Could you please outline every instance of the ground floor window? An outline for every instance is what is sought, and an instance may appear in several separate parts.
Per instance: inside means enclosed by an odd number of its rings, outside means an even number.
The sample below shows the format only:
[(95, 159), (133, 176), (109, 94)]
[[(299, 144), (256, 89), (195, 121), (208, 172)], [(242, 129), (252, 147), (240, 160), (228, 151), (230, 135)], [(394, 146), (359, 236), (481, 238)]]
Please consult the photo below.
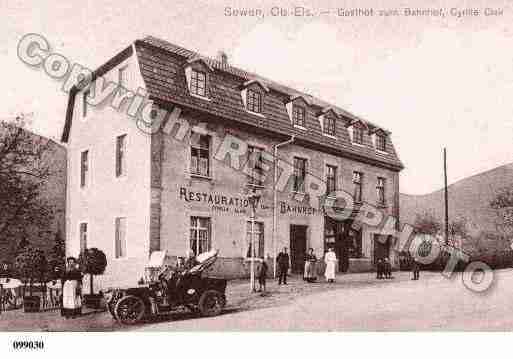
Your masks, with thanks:
[(246, 240), (247, 246), (246, 257), (249, 258), (253, 257), (252, 252), (252, 238), (255, 244), (255, 251), (254, 256), (259, 257), (264, 257), (264, 223), (255, 221), (256, 222), (247, 221), (246, 226)]
[(196, 256), (211, 249), (211, 219), (208, 217), (191, 217), (190, 230), (190, 248)]
[(120, 217), (115, 219), (115, 258), (121, 258), (126, 257), (126, 218)]
[(87, 223), (86, 223), (80, 223), (79, 231), (80, 245), (80, 251), (81, 253), (85, 251), (87, 248), (88, 225)]
[(362, 247), (362, 232), (360, 228), (360, 230), (356, 230), (352, 228), (350, 228), (348, 232), (347, 243), (348, 241), (348, 254), (349, 258), (360, 258), (363, 256)]

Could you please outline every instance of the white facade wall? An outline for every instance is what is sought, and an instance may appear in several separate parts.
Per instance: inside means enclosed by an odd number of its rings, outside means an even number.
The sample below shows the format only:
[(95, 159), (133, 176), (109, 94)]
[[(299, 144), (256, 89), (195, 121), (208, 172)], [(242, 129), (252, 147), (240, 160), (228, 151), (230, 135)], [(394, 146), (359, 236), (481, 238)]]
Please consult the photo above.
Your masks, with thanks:
[[(72, 127), (68, 143), (68, 177), (66, 241), (67, 255), (78, 256), (80, 249), (79, 228), (81, 222), (88, 222), (88, 231), (87, 246), (100, 248), (107, 256), (108, 264), (105, 275), (95, 277), (95, 287), (104, 288), (110, 285), (134, 285), (141, 276), (149, 254), (150, 171), (150, 136), (140, 131), (133, 119), (127, 116), (125, 111), (118, 111), (110, 107), (109, 99), (101, 106), (96, 107), (88, 105), (87, 118), (82, 116), (82, 91), (75, 98)], [(127, 83), (125, 87), (135, 92), (138, 87), (144, 87), (135, 56), (133, 55), (104, 75), (106, 81), (118, 81), (118, 68), (127, 66)], [(126, 232), (127, 254), (126, 258), (115, 259), (115, 217), (126, 217)], [(126, 133), (126, 173), (118, 179), (115, 174), (116, 137)], [(89, 182), (86, 188), (80, 188), (80, 157), (83, 150), (89, 150)], [(89, 284), (86, 279), (83, 284)]]

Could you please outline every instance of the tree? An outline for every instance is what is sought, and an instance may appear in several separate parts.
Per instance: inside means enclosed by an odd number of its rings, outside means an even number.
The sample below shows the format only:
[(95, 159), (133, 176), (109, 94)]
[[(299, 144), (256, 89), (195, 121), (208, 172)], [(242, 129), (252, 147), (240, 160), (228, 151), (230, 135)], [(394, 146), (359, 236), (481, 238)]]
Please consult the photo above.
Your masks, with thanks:
[(106, 268), (107, 264), (107, 260), (104, 252), (96, 248), (89, 248), (80, 254), (79, 258), (79, 262), (82, 268), (83, 272), (90, 275), (90, 294), (93, 295), (94, 294), (93, 287), (93, 276), (103, 274)]
[(468, 228), (468, 220), (463, 217), (452, 221), (449, 224), (448, 233), (449, 231), (449, 244), (453, 247), (458, 247), (456, 243), (458, 239), (465, 239), (469, 237)]
[(25, 285), (29, 283), (29, 295), (32, 296), (33, 289), (33, 285), (35, 281), (43, 282), (47, 267), (47, 261), (42, 250), (28, 246), (15, 258), (15, 269), (19, 278)]
[(19, 247), (18, 242), (25, 240), (39, 228), (49, 228), (53, 215), (53, 211), (46, 201), (40, 194), (40, 190), (50, 174), (49, 167), (43, 160), (43, 156), (49, 147), (49, 140), (35, 135), (24, 129), (26, 122), (22, 115), (10, 122), (0, 122), (0, 242), (14, 241), (12, 248)]
[(422, 234), (427, 234), (435, 236), (439, 233), (442, 227), (440, 223), (433, 214), (426, 211), (421, 214), (417, 214), (415, 219), (414, 226), (417, 233)]
[(490, 207), (497, 211), (497, 220), (496, 225), (497, 231), (507, 238), (511, 241), (513, 240), (513, 185), (500, 189), (490, 203)]
[(54, 244), (49, 255), (48, 267), (50, 279), (56, 279), (64, 269), (65, 263), (65, 242), (62, 236), (60, 229), (59, 228), (55, 234), (54, 240)]

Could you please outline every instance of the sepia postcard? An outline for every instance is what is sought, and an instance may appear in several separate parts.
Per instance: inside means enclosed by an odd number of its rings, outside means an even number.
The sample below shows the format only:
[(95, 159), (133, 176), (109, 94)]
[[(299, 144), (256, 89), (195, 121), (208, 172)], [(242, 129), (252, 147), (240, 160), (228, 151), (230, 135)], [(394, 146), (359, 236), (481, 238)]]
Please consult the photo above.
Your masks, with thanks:
[[(88, 1), (75, 2), (3, 1), (0, 5), (0, 62), (6, 87), (0, 111), (0, 334), (0, 347), (9, 355), (28, 352), (57, 357), (92, 356), (98, 349), (110, 355), (192, 355), (178, 346), (196, 350), (194, 356), (211, 355), (214, 347), (227, 356), (334, 355), (334, 343), (343, 347), (342, 355), (387, 356), (429, 355), (437, 347), (434, 332), (451, 332), (465, 352), (454, 351), (454, 355), (479, 355), (467, 344), (476, 332), (510, 332), (513, 328), (513, 103), (513, 3), (506, 0), (472, 1), (334, 0), (299, 2), (285, 0), (195, 1)], [(412, 331), (425, 334), (413, 345), (408, 336)], [(456, 347), (444, 337), (447, 347)]]

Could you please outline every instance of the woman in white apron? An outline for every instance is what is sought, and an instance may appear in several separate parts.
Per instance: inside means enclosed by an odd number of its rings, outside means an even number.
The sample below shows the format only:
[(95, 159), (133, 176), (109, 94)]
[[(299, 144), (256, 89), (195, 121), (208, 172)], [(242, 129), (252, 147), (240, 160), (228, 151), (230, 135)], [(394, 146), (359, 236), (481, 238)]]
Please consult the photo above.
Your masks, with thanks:
[(336, 269), (337, 258), (333, 248), (330, 247), (325, 255), (325, 259), (324, 260), (326, 265), (325, 274), (326, 279), (329, 283), (333, 283), (335, 279), (335, 275)]
[(81, 301), (82, 278), (82, 274), (78, 269), (78, 265), (74, 257), (68, 257), (66, 268), (62, 278), (62, 300), (61, 315), (65, 317), (65, 318), (74, 317), (81, 315), (82, 299)]

